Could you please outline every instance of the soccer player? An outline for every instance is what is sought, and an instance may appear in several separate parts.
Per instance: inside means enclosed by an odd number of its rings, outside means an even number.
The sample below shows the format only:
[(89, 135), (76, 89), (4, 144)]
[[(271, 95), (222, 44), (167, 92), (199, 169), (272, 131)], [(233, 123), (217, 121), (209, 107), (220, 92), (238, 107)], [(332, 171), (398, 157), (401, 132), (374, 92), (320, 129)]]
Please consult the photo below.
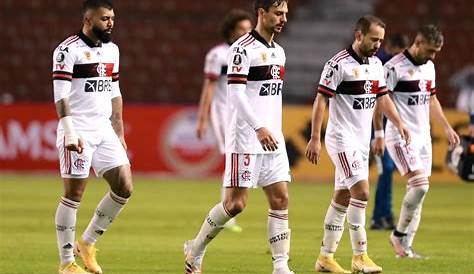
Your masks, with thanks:
[[(132, 179), (129, 161), (127, 157), (122, 118), (122, 99), (119, 87), (119, 48), (110, 40), (115, 18), (112, 3), (106, 0), (85, 0), (83, 4), (83, 26), (79, 33), (69, 37), (56, 48), (53, 55), (53, 75), (54, 99), (59, 119), (57, 134), (57, 146), (59, 153), (61, 175), (64, 187), (64, 194), (60, 199), (55, 218), (60, 261), (59, 274), (87, 273), (102, 273), (102, 268), (97, 264), (95, 243), (107, 229), (127, 203), (132, 192)], [(110, 186), (110, 190), (99, 203), (89, 224), (79, 240), (75, 244), (76, 213), (85, 189), (91, 165), (97, 175), (104, 178)], [(87, 272), (76, 264), (74, 255), (81, 256)]]
[[(225, 146), (224, 142), (226, 121), (225, 109), (227, 94), (227, 58), (230, 45), (243, 35), (250, 32), (252, 28), (252, 22), (251, 15), (242, 10), (232, 10), (226, 15), (221, 24), (221, 34), (224, 42), (212, 48), (207, 54), (205, 59), (204, 74), (204, 80), (198, 113), (198, 123), (196, 131), (198, 139), (202, 139), (207, 131), (210, 121), (214, 135), (216, 138), (219, 150), (223, 154), (225, 154)], [(235, 232), (240, 232), (242, 229), (233, 218), (226, 223), (225, 227)], [(222, 200), (224, 200), (225, 192), (224, 186), (222, 189)]]
[(413, 239), (420, 223), (422, 204), (429, 187), (429, 182), (428, 178), (431, 174), (432, 156), (430, 129), (430, 115), (436, 119), (442, 126), (451, 145), (455, 147), (459, 142), (459, 137), (449, 124), (443, 113), (441, 106), (436, 96), (435, 68), (433, 62), (437, 53), (439, 53), (443, 45), (443, 36), (440, 30), (434, 25), (424, 25), (419, 30), (413, 43), (410, 48), (392, 58), (385, 66), (387, 77), (387, 85), (397, 109), (412, 134), (412, 142), (408, 145), (399, 134), (392, 122), (388, 121), (386, 126), (385, 139), (387, 149), (395, 163), (398, 170), (408, 181), (406, 193), (403, 199), (398, 224), (390, 236), (390, 241), (397, 256), (415, 258), (420, 257), (412, 249)]
[(291, 179), (289, 165), (282, 129), (282, 99), (285, 56), (284, 49), (274, 42), (274, 36), (280, 32), (287, 21), (288, 6), (287, 0), (256, 0), (254, 6), (257, 17), (257, 24), (255, 29), (240, 38), (231, 45), (228, 61), (227, 78), (228, 83), (226, 113), (227, 126), (225, 130), (226, 162), (223, 184), (226, 189), (224, 201), (217, 204), (210, 210), (195, 238), (184, 243), (185, 260), (185, 274), (202, 273), (201, 268), (206, 247), (220, 232), (226, 222), (244, 210), (248, 196), (249, 188), (262, 187), (267, 197), (270, 208), (268, 212), (268, 236), (273, 262), (273, 274), (292, 274), (288, 266), (288, 256), (290, 245), (290, 230), (288, 224), (288, 192), (287, 185)]
[[(395, 165), (388, 152), (383, 152), (384, 141), (381, 137), (383, 134), (383, 130), (374, 132), (378, 137), (374, 138), (373, 143), (373, 151), (375, 155), (379, 172), (379, 175), (376, 187), (375, 201), (370, 229), (376, 230), (381, 229), (393, 230), (395, 228), (392, 210), (392, 188), (393, 172), (395, 169)], [(392, 33), (384, 42), (385, 46), (377, 51), (376, 55), (382, 62), (383, 65), (394, 56), (406, 49), (409, 45), (409, 41), (407, 36), (399, 33)], [(378, 122), (377, 119), (383, 119), (382, 115), (374, 117), (374, 123)], [(384, 123), (387, 121), (384, 118)]]
[(324, 235), (319, 256), (315, 265), (316, 272), (350, 273), (339, 265), (333, 257), (343, 233), (346, 214), (353, 251), (352, 266), (352, 272), (379, 273), (383, 268), (375, 264), (367, 255), (367, 238), (365, 228), (365, 213), (369, 196), (368, 171), (368, 158), (372, 118), (375, 104), (379, 105), (389, 119), (393, 121), (403, 138), (408, 139), (409, 135), (389, 97), (383, 95), (387, 93), (385, 83), (383, 67), (381, 62), (378, 58), (373, 56), (380, 46), (385, 35), (385, 24), (378, 18), (374, 16), (363, 16), (357, 22), (355, 28), (354, 41), (348, 48), (339, 52), (327, 62), (322, 73), (313, 107), (311, 138), (306, 149), (306, 156), (311, 163), (317, 164), (320, 156), (321, 144), (321, 128), (324, 111), (329, 101), (329, 119), (326, 131), (325, 142), (328, 153), (335, 166), (335, 191), (324, 221)]

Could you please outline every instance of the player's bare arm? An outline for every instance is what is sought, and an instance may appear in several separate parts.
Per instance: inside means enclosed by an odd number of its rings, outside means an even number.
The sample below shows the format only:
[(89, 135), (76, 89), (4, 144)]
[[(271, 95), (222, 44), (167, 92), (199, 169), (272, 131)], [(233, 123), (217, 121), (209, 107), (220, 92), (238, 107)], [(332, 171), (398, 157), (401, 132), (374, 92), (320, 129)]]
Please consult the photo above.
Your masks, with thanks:
[(306, 149), (305, 154), (307, 158), (311, 163), (316, 164), (318, 163), (320, 157), (321, 145), (321, 129), (323, 120), (323, 116), (324, 112), (329, 100), (329, 98), (321, 93), (318, 93), (313, 104), (312, 117), (311, 136), (310, 140), (307, 145)]
[(444, 114), (441, 106), (435, 94), (433, 94), (430, 98), (430, 111), (431, 117), (434, 117), (437, 121), (437, 122), (441, 124), (444, 130), (449, 142), (451, 147), (454, 147), (460, 143), (460, 139), (458, 135), (451, 126), (447, 120)]
[(378, 97), (376, 105), (380, 105), (380, 107), (383, 113), (397, 128), (403, 140), (405, 140), (408, 145), (411, 141), (411, 137), (409, 132), (407, 128), (404, 123), (403, 123), (395, 106), (393, 102), (390, 98), (389, 96), (385, 95), (383, 96)]
[(65, 132), (65, 145), (68, 150), (75, 151), (82, 153), (83, 147), (83, 141), (81, 140), (76, 132), (72, 123), (71, 111), (68, 98), (63, 98), (55, 103), (56, 109), (57, 114), (59, 118)]
[(112, 98), (111, 102), (112, 104), (112, 114), (110, 118), (112, 126), (115, 132), (119, 138), (124, 148), (127, 149), (127, 145), (125, 141), (124, 133), (123, 118), (122, 120), (123, 104), (122, 98), (121, 96), (117, 96), (117, 97)]
[(373, 123), (374, 131), (374, 139), (372, 145), (372, 149), (374, 154), (377, 155), (382, 156), (384, 152), (385, 146), (384, 138), (383, 121), (383, 113), (381, 109), (377, 103), (374, 109)]
[(196, 132), (198, 139), (202, 139), (207, 131), (209, 123), (210, 113), (210, 109), (212, 101), (213, 96), (216, 88), (217, 82), (216, 80), (206, 78), (204, 81), (200, 101), (198, 113), (198, 123), (197, 127)]

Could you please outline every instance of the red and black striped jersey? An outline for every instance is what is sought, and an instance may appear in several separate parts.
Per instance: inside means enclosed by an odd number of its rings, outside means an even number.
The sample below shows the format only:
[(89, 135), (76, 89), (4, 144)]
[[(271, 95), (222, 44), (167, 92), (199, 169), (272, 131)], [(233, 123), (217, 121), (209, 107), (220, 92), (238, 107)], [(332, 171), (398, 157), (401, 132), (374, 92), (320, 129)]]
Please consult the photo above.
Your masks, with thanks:
[[(402, 120), (408, 128), (412, 137), (412, 141), (423, 140), (430, 137), (430, 96), (436, 93), (435, 70), (433, 62), (429, 61), (423, 64), (417, 63), (407, 50), (396, 55), (384, 65), (387, 82), (387, 86), (391, 93), (392, 98)], [(399, 135), (398, 130), (389, 120), (386, 126), (386, 137), (388, 140), (393, 139), (397, 139)]]
[(97, 130), (105, 123), (110, 123), (109, 119), (112, 112), (111, 99), (121, 95), (119, 85), (119, 49), (113, 42), (95, 44), (84, 34), (81, 32), (76, 35), (71, 36), (65, 40), (54, 50), (52, 75), (54, 91), (54, 101), (56, 102), (64, 98), (68, 98), (74, 125), (77, 130)]
[(357, 149), (368, 152), (371, 133), (371, 126), (373, 113), (377, 96), (387, 94), (382, 63), (376, 56), (370, 57), (363, 60), (357, 55), (351, 45), (351, 47), (341, 51), (331, 58), (325, 65), (318, 86), (317, 91), (330, 97), (329, 102), (329, 118), (325, 138), (326, 147), (333, 153)]

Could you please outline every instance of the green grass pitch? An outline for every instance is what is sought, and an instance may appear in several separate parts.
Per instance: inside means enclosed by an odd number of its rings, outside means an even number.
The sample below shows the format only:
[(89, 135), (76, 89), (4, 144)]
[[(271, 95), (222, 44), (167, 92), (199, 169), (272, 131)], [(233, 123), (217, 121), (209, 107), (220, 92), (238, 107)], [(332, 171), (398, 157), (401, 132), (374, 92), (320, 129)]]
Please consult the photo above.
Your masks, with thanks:
[[(134, 194), (127, 207), (97, 244), (99, 250), (98, 259), (106, 274), (152, 273), (183, 274), (183, 262), (182, 245), (184, 240), (193, 238), (208, 210), (220, 199), (219, 181), (136, 177)], [(427, 260), (396, 259), (388, 241), (389, 231), (368, 231), (369, 253), (374, 261), (384, 267), (384, 273), (432, 274), (439, 273), (474, 273), (474, 213), (473, 209), (474, 185), (457, 182), (449, 182), (442, 184), (433, 184), (425, 201), (421, 226), (415, 241), (415, 249), (431, 258)], [(57, 273), (58, 261), (55, 236), (54, 215), (62, 188), (59, 178), (54, 176), (23, 176), (1, 174), (0, 179), (0, 273)], [(237, 218), (245, 230), (239, 234), (224, 230), (209, 246), (203, 269), (205, 274), (242, 273), (253, 273), (264, 274), (271, 273), (271, 263), (266, 236), (267, 209), (264, 195), (259, 188), (251, 191), (247, 209)], [(297, 182), (290, 184), (290, 226), (292, 230), (291, 268), (298, 274), (314, 273), (313, 267), (322, 237), (322, 223), (333, 187), (333, 183), (315, 184)], [(77, 236), (81, 233), (89, 221), (95, 207), (108, 188), (105, 182), (95, 179), (90, 181), (78, 213)], [(347, 228), (336, 256), (343, 267), (350, 268), (351, 253)], [(397, 214), (404, 189), (404, 184), (396, 183), (394, 189), (394, 205)], [(372, 199), (369, 203), (367, 221), (371, 214)]]

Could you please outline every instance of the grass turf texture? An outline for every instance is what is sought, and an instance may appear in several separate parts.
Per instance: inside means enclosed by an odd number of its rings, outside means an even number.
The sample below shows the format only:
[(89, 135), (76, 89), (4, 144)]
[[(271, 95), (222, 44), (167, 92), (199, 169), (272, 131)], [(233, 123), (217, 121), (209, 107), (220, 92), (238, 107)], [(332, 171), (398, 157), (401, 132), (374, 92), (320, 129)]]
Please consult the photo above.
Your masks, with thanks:
[[(133, 273), (183, 273), (182, 241), (194, 237), (208, 211), (220, 198), (219, 182), (207, 180), (156, 179), (136, 177), (134, 194), (128, 205), (97, 245), (99, 249), (98, 260), (106, 274)], [(369, 256), (384, 268), (384, 273), (432, 274), (437, 273), (474, 273), (474, 213), (473, 209), (474, 186), (457, 182), (432, 185), (424, 204), (422, 222), (414, 246), (417, 251), (431, 258), (427, 260), (396, 259), (388, 241), (389, 231), (368, 231)], [(63, 186), (57, 176), (28, 176), (0, 175), (0, 273), (57, 273), (58, 259), (55, 235), (54, 215)], [(251, 191), (247, 207), (238, 220), (245, 230), (239, 234), (224, 230), (210, 245), (204, 261), (203, 269), (206, 274), (239, 273), (271, 274), (271, 260), (266, 237), (267, 209), (265, 197), (260, 189)], [(334, 184), (308, 184), (297, 182), (290, 185), (290, 226), (292, 230), (291, 268), (298, 274), (314, 273), (313, 267), (322, 237), (322, 224)], [(93, 179), (88, 186), (79, 210), (76, 236), (80, 235), (90, 219), (97, 204), (108, 188), (104, 181)], [(343, 267), (350, 268), (351, 253), (349, 235), (346, 228), (336, 256)], [(397, 214), (405, 187), (401, 182), (394, 185), (394, 199), (395, 211)], [(372, 210), (373, 192), (367, 216), (368, 224)]]

